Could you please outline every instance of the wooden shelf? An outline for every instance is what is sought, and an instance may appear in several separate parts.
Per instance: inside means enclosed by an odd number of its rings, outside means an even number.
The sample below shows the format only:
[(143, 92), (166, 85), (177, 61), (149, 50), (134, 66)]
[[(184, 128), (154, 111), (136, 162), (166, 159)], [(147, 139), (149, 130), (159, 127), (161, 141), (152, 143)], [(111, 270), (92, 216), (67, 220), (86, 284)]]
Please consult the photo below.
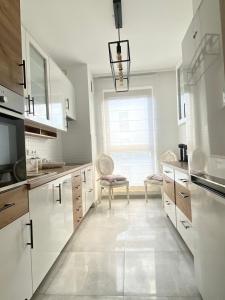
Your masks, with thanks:
[(34, 124), (36, 125), (30, 124), (26, 124), (25, 122), (25, 134), (26, 136), (30, 136), (42, 138), (49, 139), (56, 139), (57, 137), (57, 131), (53, 129), (45, 127), (46, 126), (39, 125), (41, 126)]

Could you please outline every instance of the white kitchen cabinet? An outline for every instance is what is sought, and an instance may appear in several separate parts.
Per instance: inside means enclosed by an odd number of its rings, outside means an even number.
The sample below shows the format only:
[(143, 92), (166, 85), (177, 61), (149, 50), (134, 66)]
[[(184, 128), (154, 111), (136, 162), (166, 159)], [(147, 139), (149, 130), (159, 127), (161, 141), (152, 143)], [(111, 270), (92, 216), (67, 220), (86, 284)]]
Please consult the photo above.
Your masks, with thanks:
[(23, 30), (25, 37), (23, 37), (23, 41), (25, 44), (22, 48), (24, 49), (23, 53), (26, 64), (26, 78), (27, 88), (25, 92), (25, 106), (26, 118), (30, 119), (34, 121), (48, 125), (51, 125), (50, 120), (49, 94), (49, 69), (48, 56), (41, 48), (28, 32)]
[(29, 214), (26, 214), (10, 224), (0, 230), (0, 275), (0, 298), (3, 300), (27, 300), (31, 298), (32, 294), (32, 281), (31, 270), (30, 249), (30, 245), (26, 245), (30, 242), (30, 226), (28, 226), (29, 222)]
[(82, 180), (82, 199), (83, 211), (83, 215), (85, 215), (88, 211), (92, 205), (94, 201), (94, 197), (93, 178), (93, 169), (92, 165), (81, 170)]
[(66, 96), (64, 84), (65, 78), (65, 76), (61, 70), (52, 59), (49, 58), (49, 68), (50, 96), (50, 119), (53, 127), (54, 127), (61, 130), (65, 130), (67, 129), (66, 120), (66, 105), (65, 100)]
[[(201, 39), (200, 22), (199, 14), (199, 10), (198, 10), (195, 15), (188, 29), (182, 42), (182, 63), (184, 70), (189, 71), (191, 67), (193, 61), (194, 55), (197, 49), (200, 44)], [(187, 76), (185, 73), (185, 80), (189, 80), (186, 78)]]
[(176, 206), (174, 202), (168, 197), (166, 193), (163, 193), (164, 208), (165, 212), (170, 219), (172, 223), (173, 223), (175, 227), (177, 226), (176, 211)]
[(177, 229), (181, 236), (192, 253), (193, 253), (193, 233), (192, 224), (190, 221), (176, 205), (176, 211), (177, 225)]
[(69, 239), (73, 232), (73, 221), (72, 198), (72, 194), (71, 177), (70, 176), (63, 177), (57, 180), (33, 189), (29, 191), (29, 195), (30, 217), (33, 223), (33, 231), (34, 245), (31, 253), (32, 261), (33, 289), (34, 293)]
[(76, 120), (76, 110), (75, 93), (74, 87), (73, 85), (68, 78), (64, 75), (64, 79), (63, 81), (65, 93), (64, 97), (65, 101), (66, 109), (66, 115), (69, 120)]
[(61, 211), (63, 214), (63, 226), (61, 226), (61, 230), (63, 229), (62, 239), (64, 239), (62, 242), (62, 248), (63, 248), (73, 233), (73, 207), (72, 186), (72, 182), (71, 175), (69, 175), (62, 178), (61, 178), (56, 181), (54, 181), (54, 196), (55, 202), (56, 202), (60, 203), (61, 207)]

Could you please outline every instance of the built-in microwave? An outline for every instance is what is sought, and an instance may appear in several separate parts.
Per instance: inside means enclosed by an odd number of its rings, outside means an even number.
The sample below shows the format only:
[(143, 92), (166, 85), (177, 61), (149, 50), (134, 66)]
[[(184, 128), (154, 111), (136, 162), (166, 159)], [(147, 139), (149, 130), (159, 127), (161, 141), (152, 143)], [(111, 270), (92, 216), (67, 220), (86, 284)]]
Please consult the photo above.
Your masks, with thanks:
[(22, 97), (0, 86), (0, 192), (15, 185), (16, 186), (26, 181), (26, 162), (25, 145), (24, 122), (24, 101)]

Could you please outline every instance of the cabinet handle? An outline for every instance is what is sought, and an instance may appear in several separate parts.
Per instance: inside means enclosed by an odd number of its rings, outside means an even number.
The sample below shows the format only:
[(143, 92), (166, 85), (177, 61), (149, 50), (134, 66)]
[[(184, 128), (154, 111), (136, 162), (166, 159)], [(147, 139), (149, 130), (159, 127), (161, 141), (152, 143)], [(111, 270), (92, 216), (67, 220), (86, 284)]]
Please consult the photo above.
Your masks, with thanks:
[(62, 204), (62, 200), (61, 189), (61, 184), (60, 184), (57, 186), (55, 187), (59, 189), (59, 199), (56, 200), (56, 202), (60, 202), (58, 203)]
[(186, 230), (190, 228), (192, 227), (188, 224), (188, 226), (186, 221), (180, 221), (180, 222)]
[(166, 180), (164, 181), (168, 184), (171, 184), (171, 182)]
[(184, 182), (182, 183), (187, 183), (189, 181), (186, 179), (179, 179), (177, 180)]
[(66, 100), (67, 105), (66, 109), (69, 110), (70, 108), (70, 102), (68, 98)]
[(30, 245), (32, 250), (34, 248), (33, 237), (33, 222), (31, 219), (30, 222), (25, 224), (28, 226), (30, 226), (30, 242), (27, 243), (27, 245)]
[(31, 104), (31, 98), (29, 94), (28, 97), (25, 98), (28, 100), (28, 110), (26, 111), (25, 112), (29, 114), (31, 114), (31, 107), (30, 102)]
[(32, 111), (33, 116), (35, 116), (35, 101), (34, 97), (31, 98), (32, 106), (33, 110)]
[(89, 192), (92, 192), (93, 190), (94, 189), (89, 189), (88, 193)]
[(169, 207), (171, 204), (171, 203), (167, 201), (166, 202), (166, 203)]
[(23, 83), (19, 83), (19, 85), (23, 85), (25, 90), (27, 86), (26, 83), (26, 69), (25, 60), (24, 60), (21, 62), (23, 63), (18, 65), (21, 67), (23, 67)]
[(194, 36), (193, 34), (193, 39), (196, 39), (198, 32), (199, 31), (195, 31)]
[(169, 174), (173, 172), (165, 170), (164, 173)]
[(15, 206), (15, 203), (9, 203), (5, 204), (2, 208), (1, 206), (0, 211), (1, 212), (13, 206)]
[(83, 175), (83, 182), (86, 183), (86, 172), (84, 170)]
[(178, 195), (180, 196), (184, 199), (189, 198), (189, 195), (185, 194), (186, 193), (179, 192)]

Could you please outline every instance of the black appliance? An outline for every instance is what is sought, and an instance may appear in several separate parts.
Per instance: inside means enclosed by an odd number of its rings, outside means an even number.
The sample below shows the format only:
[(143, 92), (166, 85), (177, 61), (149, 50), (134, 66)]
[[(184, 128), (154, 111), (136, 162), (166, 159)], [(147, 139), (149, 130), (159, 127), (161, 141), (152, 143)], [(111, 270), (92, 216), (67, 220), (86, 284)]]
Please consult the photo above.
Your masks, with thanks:
[(5, 189), (11, 185), (17, 184), (21, 183), (26, 180), (26, 164), (25, 145), (24, 122), (24, 118), (23, 114), (24, 110), (24, 98), (0, 86), (0, 191)]
[(187, 145), (185, 144), (179, 144), (178, 147), (180, 150), (180, 161), (183, 162), (188, 162), (187, 147)]

